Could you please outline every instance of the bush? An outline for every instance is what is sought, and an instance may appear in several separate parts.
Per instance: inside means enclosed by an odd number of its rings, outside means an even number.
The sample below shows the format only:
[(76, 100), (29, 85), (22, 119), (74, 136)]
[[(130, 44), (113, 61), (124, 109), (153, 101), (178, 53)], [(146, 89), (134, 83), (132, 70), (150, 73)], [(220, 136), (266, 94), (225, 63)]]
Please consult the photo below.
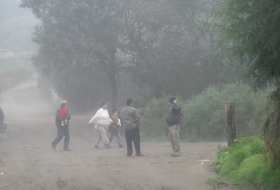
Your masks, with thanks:
[(159, 99), (153, 99), (149, 102), (145, 108), (143, 116), (141, 119), (141, 131), (142, 135), (141, 136), (143, 140), (164, 141), (166, 141), (168, 136), (168, 127), (165, 121), (168, 111), (169, 107), (168, 103), (168, 99), (169, 98), (166, 97)]
[[(181, 139), (186, 139), (189, 141), (224, 141), (226, 136), (225, 123), (225, 103), (230, 102), (235, 102), (236, 110), (236, 125), (238, 134), (249, 135), (257, 134), (262, 122), (261, 120), (254, 123), (250, 123), (252, 116), (262, 109), (266, 105), (267, 96), (271, 89), (256, 93), (250, 90), (250, 87), (242, 83), (238, 84), (232, 84), (221, 86), (212, 86), (208, 88), (201, 94), (196, 96), (189, 100), (183, 101), (179, 100), (178, 103), (181, 107), (184, 118), (182, 122), (183, 126), (180, 136)], [(168, 104), (168, 100), (169, 96), (166, 96), (160, 99), (152, 99), (145, 108), (141, 119), (141, 123), (143, 138), (151, 140), (163, 140), (167, 139), (168, 128), (165, 121), (169, 107)]]
[(265, 105), (267, 100), (267, 96), (270, 91), (271, 90), (267, 90), (262, 92), (254, 93), (249, 86), (242, 83), (238, 84), (231, 84), (223, 86), (212, 86), (207, 88), (205, 92), (199, 95), (194, 97), (190, 100), (185, 103), (183, 107), (184, 120), (183, 121), (184, 128), (187, 128), (187, 135), (188, 139), (192, 140), (199, 139), (203, 139), (209, 141), (218, 141), (225, 140), (226, 135), (225, 122), (225, 111), (224, 107), (227, 102), (235, 102), (235, 108), (236, 126), (238, 135), (242, 134), (247, 135), (252, 135), (257, 134), (262, 122), (260, 121), (255, 122), (254, 124), (250, 123), (252, 116), (262, 109)]
[(276, 166), (272, 167), (266, 162), (263, 151), (264, 149), (264, 142), (256, 137), (252, 137), (248, 138), (242, 138), (236, 139), (235, 143), (232, 146), (221, 149), (220, 150), (217, 155), (217, 160), (215, 168), (221, 178), (229, 179), (233, 181), (237, 185), (244, 187), (248, 189), (262, 189), (271, 190), (280, 189), (280, 180), (279, 182), (280, 174), (280, 166)]

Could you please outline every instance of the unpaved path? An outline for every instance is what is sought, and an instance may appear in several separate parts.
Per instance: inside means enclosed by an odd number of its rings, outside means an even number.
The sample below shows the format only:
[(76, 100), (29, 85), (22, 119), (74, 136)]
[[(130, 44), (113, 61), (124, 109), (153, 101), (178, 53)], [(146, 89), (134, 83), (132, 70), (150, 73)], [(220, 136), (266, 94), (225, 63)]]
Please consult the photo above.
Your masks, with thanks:
[[(5, 117), (5, 123), (9, 125), (5, 134), (0, 134), (0, 190), (110, 190), (114, 189), (127, 190), (210, 190), (214, 188), (206, 184), (208, 178), (216, 179), (217, 175), (212, 171), (210, 166), (215, 160), (218, 145), (223, 143), (181, 143), (181, 157), (174, 158), (170, 156), (171, 152), (171, 147), (168, 142), (160, 143), (141, 143), (142, 153), (146, 156), (140, 157), (126, 157), (126, 149), (117, 147), (115, 139), (113, 141), (113, 148), (109, 149), (102, 148), (98, 150), (93, 148), (96, 138), (96, 133), (93, 127), (88, 127), (87, 123), (91, 116), (89, 115), (72, 115), (72, 119), (70, 125), (70, 148), (72, 151), (66, 152), (62, 150), (63, 140), (58, 145), (56, 151), (52, 150), (50, 143), (56, 136), (56, 128), (54, 124), (54, 115), (56, 108), (42, 97), (36, 86), (36, 82), (32, 80), (28, 82), (8, 91), (2, 93), (0, 105), (4, 111)], [(230, 185), (219, 189), (233, 189)]]

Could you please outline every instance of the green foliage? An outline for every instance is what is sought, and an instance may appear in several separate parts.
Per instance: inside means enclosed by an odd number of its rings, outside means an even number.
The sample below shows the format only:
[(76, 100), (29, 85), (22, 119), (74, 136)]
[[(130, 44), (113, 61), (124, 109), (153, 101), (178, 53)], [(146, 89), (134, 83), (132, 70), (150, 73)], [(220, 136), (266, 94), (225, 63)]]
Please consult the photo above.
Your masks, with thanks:
[(260, 1), (250, 0), (239, 1), (231, 0), (227, 0), (223, 1), (217, 1), (217, 9), (215, 9), (216, 22), (220, 33), (225, 41), (231, 44), (231, 55), (236, 57), (246, 59), (242, 62), (248, 66), (247, 74), (255, 80), (255, 86), (267, 86), (267, 82), (275, 82), (279, 81), (280, 77), (279, 57), (280, 45), (278, 42), (280, 39), (279, 31), (278, 27), (280, 23), (280, 2), (272, 0), (258, 0)]
[(268, 117), (265, 122), (263, 127), (264, 139), (264, 140), (266, 144), (266, 150), (268, 151), (269, 155), (270, 158), (273, 163), (278, 164), (280, 163), (280, 137), (279, 139), (280, 133), (280, 129), (279, 124), (280, 120), (279, 113), (279, 107), (277, 107)]
[(224, 184), (224, 182), (220, 180), (218, 180), (208, 179), (206, 183), (211, 186), (215, 189), (215, 188), (219, 188), (220, 186)]
[(254, 80), (254, 87), (260, 87), (267, 86), (267, 84), (275, 85), (275, 89), (271, 95), (271, 104), (270, 104), (272, 111), (268, 117), (264, 125), (263, 130), (264, 139), (266, 144), (267, 151), (269, 152), (272, 163), (276, 164), (280, 164), (280, 151), (279, 147), (280, 143), (279, 115), (280, 98), (279, 93), (280, 89), (280, 66), (279, 62), (280, 58), (280, 34), (279, 30), (280, 18), (280, 1), (270, 0), (258, 0), (260, 1), (250, 0), (239, 1), (233, 0), (226, 0), (222, 1), (217, 1), (217, 9), (215, 10), (216, 22), (219, 26), (218, 28), (223, 40), (230, 45), (231, 53), (231, 57), (238, 57), (247, 68), (247, 75)]
[[(178, 104), (181, 106), (184, 117), (182, 121), (183, 126), (180, 137), (189, 141), (197, 141), (201, 140), (208, 141), (218, 141), (225, 140), (226, 135), (225, 130), (225, 113), (224, 108), (226, 102), (235, 102), (236, 108), (236, 119), (237, 133), (247, 135), (257, 134), (263, 120), (259, 120), (252, 123), (250, 122), (253, 115), (266, 104), (267, 95), (271, 90), (269, 89), (265, 91), (256, 93), (250, 91), (250, 87), (242, 83), (238, 84), (232, 84), (220, 86), (212, 86), (206, 89), (202, 94), (198, 95), (187, 101), (181, 101), (180, 98)], [(160, 99), (152, 99), (145, 108), (141, 123), (145, 136), (154, 139), (161, 138), (167, 135), (168, 130), (165, 121), (169, 107), (168, 102), (168, 97), (166, 96)]]
[(107, 77), (111, 90), (110, 94), (113, 98), (112, 105), (116, 103), (116, 98), (118, 94), (116, 75), (121, 70), (131, 75), (131, 79), (138, 84), (141, 88), (145, 87), (149, 98), (154, 97), (159, 98), (166, 94), (175, 92), (185, 99), (200, 93), (211, 84), (222, 82), (228, 83), (236, 80), (239, 76), (235, 75), (235, 65), (224, 61), (226, 51), (216, 51), (216, 48), (212, 48), (214, 43), (218, 46), (212, 32), (209, 28), (202, 28), (199, 18), (209, 7), (204, 0), (190, 1), (179, 0), (175, 1), (164, 0), (158, 1), (132, 0), (110, 0), (104, 1), (96, 0), (88, 1), (62, 0), (58, 1), (52, 0), (22, 0), (22, 6), (30, 9), (41, 22), (35, 29), (33, 41), (39, 45), (39, 49), (32, 61), (37, 65), (40, 72), (47, 72), (53, 79), (56, 72), (77, 65), (93, 65), (96, 70)]
[[(105, 76), (100, 74), (91, 66), (85, 66), (77, 65), (70, 68), (64, 69), (56, 73), (51, 80), (54, 87), (57, 93), (61, 95), (62, 99), (67, 99), (69, 103), (68, 107), (72, 110), (83, 112), (88, 110), (99, 109), (100, 103), (106, 101), (110, 100), (110, 90), (108, 87), (108, 82)], [(110, 110), (112, 109), (112, 105), (109, 103), (108, 109)]]
[(166, 123), (165, 122), (169, 107), (168, 102), (168, 98), (170, 97), (165, 96), (164, 98), (158, 99), (153, 99), (149, 102), (145, 108), (143, 116), (141, 118), (141, 129), (142, 135), (141, 137), (145, 140), (147, 140), (166, 141), (166, 140), (168, 136), (168, 128)]
[(217, 140), (225, 140), (226, 135), (225, 130), (225, 110), (224, 112), (225, 103), (230, 102), (235, 102), (235, 112), (237, 133), (238, 135), (243, 134), (248, 135), (257, 134), (259, 128), (261, 124), (261, 120), (257, 121), (254, 123), (249, 123), (253, 115), (264, 106), (267, 100), (267, 94), (271, 91), (269, 90), (256, 93), (250, 90), (250, 87), (242, 83), (238, 84), (233, 84), (218, 86), (212, 86), (208, 88), (201, 94), (194, 97), (188, 101), (184, 104), (183, 109), (184, 118), (183, 123), (184, 127), (188, 129), (187, 136), (189, 140), (194, 139)]
[(5, 90), (14, 86), (21, 83), (29, 78), (30, 78), (34, 71), (33, 69), (30, 61), (25, 59), (19, 58), (18, 59), (4, 60), (0, 60), (0, 79), (1, 77), (0, 88), (1, 90)]
[(263, 141), (255, 137), (248, 138), (238, 138), (233, 145), (229, 147), (225, 147), (220, 149), (217, 155), (217, 160), (215, 168), (218, 173), (219, 171), (219, 176), (223, 178), (232, 180), (236, 184), (247, 188), (248, 189), (255, 189), (256, 187), (259, 189), (274, 190), (280, 188), (280, 184), (279, 180), (280, 174), (280, 167), (278, 166), (271, 167), (266, 163), (264, 155), (264, 148), (265, 146)]
[(235, 169), (239, 167), (244, 160), (252, 156), (252, 155), (261, 154), (263, 150), (264, 146), (263, 142), (258, 139), (259, 138), (252, 137), (250, 138), (242, 138), (236, 139), (235, 143), (227, 149), (225, 149), (218, 153), (218, 157), (217, 161), (216, 170), (220, 172), (222, 174), (220, 175), (230, 176), (230, 174), (235, 173)]

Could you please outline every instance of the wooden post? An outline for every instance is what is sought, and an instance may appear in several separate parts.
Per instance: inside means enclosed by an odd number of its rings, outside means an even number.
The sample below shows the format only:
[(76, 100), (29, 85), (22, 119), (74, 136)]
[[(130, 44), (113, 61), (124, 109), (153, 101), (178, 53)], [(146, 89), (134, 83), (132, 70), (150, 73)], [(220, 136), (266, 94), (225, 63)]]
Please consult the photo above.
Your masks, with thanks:
[(226, 103), (225, 106), (225, 112), (226, 126), (228, 146), (232, 145), (233, 144), (235, 139), (236, 139), (236, 133), (235, 116), (235, 103)]

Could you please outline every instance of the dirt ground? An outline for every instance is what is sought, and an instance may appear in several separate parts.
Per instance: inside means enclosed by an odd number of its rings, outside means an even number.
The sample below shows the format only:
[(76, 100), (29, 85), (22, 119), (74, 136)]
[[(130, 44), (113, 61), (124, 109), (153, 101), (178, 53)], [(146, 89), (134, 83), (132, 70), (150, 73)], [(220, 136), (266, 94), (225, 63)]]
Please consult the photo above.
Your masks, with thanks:
[[(115, 138), (112, 144), (113, 148), (105, 149), (103, 145), (99, 150), (94, 149), (94, 145), (97, 133), (92, 126), (87, 126), (87, 122), (91, 117), (91, 115), (82, 115), (72, 114), (72, 119), (70, 125), (70, 147), (71, 151), (62, 151), (63, 139), (58, 145), (56, 151), (52, 150), (50, 143), (56, 136), (56, 128), (54, 124), (54, 116), (56, 107), (43, 98), (37, 88), (36, 80), (31, 80), (21, 85), (2, 93), (0, 105), (4, 111), (5, 117), (5, 122), (8, 126), (6, 133), (0, 134), (0, 190), (110, 190), (114, 189), (127, 190), (210, 190), (215, 189), (205, 183), (209, 179), (217, 179), (217, 174), (211, 169), (215, 160), (217, 150), (219, 145), (225, 145), (225, 143), (181, 143), (181, 157), (174, 158), (170, 156), (172, 152), (170, 143), (166, 142), (159, 143), (145, 142), (141, 143), (141, 149), (144, 157), (126, 157), (126, 148), (118, 148)], [(237, 189), (227, 184), (220, 188), (221, 189)], [(121, 139), (125, 142), (124, 138)]]

